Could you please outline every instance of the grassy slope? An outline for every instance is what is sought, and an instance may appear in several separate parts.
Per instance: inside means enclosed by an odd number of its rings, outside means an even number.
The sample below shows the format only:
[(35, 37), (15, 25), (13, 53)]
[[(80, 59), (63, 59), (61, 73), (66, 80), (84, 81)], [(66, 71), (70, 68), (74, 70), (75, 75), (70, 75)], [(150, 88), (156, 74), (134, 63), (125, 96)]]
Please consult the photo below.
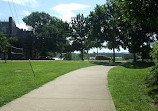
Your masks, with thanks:
[(137, 64), (133, 65), (130, 65), (114, 67), (113, 69), (109, 71), (108, 78), (109, 84), (109, 88), (113, 98), (117, 111), (147, 111), (158, 110), (158, 109), (154, 109), (150, 106), (149, 101), (151, 100), (149, 96), (148, 95), (148, 90), (149, 90), (146, 86), (144, 82), (145, 79), (151, 69), (150, 65), (148, 66), (145, 64)]
[(36, 77), (33, 77), (33, 75), (31, 71), (27, 72), (16, 72), (16, 70), (19, 70), (30, 69), (29, 63), (27, 62), (11, 62), (3, 63), (5, 62), (0, 62), (0, 106), (1, 106), (9, 102), (14, 99), (23, 95), (34, 89), (39, 87), (45, 83), (49, 82), (50, 81), (59, 76), (74, 70), (85, 67), (94, 65), (90, 63), (85, 61), (86, 62), (80, 61), (77, 62), (73, 61), (54, 61), (52, 62), (32, 62), (33, 67), (36, 75)]

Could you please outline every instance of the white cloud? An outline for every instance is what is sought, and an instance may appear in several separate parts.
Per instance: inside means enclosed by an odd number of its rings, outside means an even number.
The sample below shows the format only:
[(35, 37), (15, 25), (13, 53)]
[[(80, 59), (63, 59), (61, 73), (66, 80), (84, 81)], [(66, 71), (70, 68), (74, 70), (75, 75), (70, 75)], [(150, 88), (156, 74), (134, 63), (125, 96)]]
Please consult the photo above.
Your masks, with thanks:
[(60, 17), (62, 20), (70, 22), (71, 21), (71, 17), (74, 17), (75, 15), (76, 14), (72, 11), (83, 10), (87, 10), (85, 9), (91, 7), (88, 5), (73, 3), (69, 4), (61, 4), (54, 7), (51, 9), (57, 11), (59, 15), (57, 16)]
[(23, 10), (23, 14), (26, 16), (30, 15), (30, 12), (25, 10)]
[(21, 29), (29, 30), (29, 31), (33, 29), (29, 26), (28, 26), (24, 23), (19, 23), (21, 24), (16, 24), (17, 27)]
[(38, 4), (37, 0), (3, 0), (1, 1), (9, 2), (13, 2), (17, 4), (26, 6), (30, 7), (34, 7), (33, 8), (38, 6)]
[(64, 11), (65, 10), (69, 11), (76, 10), (86, 10), (84, 9), (91, 7), (89, 5), (85, 5), (81, 4), (72, 3), (70, 4), (61, 4), (54, 7), (52, 9), (59, 11)]

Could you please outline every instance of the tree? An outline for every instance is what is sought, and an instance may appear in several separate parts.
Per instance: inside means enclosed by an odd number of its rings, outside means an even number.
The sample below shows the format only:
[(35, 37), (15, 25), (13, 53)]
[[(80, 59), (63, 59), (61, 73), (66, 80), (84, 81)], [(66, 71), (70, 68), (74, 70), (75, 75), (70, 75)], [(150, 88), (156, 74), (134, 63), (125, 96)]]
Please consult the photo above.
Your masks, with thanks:
[[(89, 40), (93, 41), (92, 42), (92, 47), (98, 48), (97, 49), (102, 47), (105, 40), (104, 39), (103, 30), (101, 29), (103, 29), (102, 25), (103, 27), (104, 17), (105, 11), (102, 6), (98, 5), (96, 5), (96, 7), (94, 11), (90, 12), (88, 19), (88, 21), (90, 25)], [(98, 52), (97, 50), (97, 54), (98, 56)]]
[(28, 16), (24, 17), (23, 20), (26, 24), (27, 25), (32, 27), (34, 31), (37, 31), (37, 33), (39, 29), (40, 31), (40, 29), (43, 25), (47, 25), (51, 23), (53, 18), (48, 14), (44, 12), (33, 12)]
[(70, 26), (71, 33), (71, 37), (72, 45), (73, 49), (81, 52), (81, 59), (84, 60), (84, 56), (83, 58), (85, 50), (88, 50), (89, 48), (89, 46), (87, 46), (88, 36), (89, 29), (89, 25), (86, 19), (83, 15), (84, 14), (79, 14), (74, 18), (72, 20)]
[(123, 13), (124, 17), (126, 20), (131, 19), (132, 21), (135, 20), (141, 23), (145, 23), (143, 24), (150, 29), (151, 32), (157, 32), (158, 30), (158, 16), (157, 18), (158, 12), (158, 4), (157, 0), (135, 0), (137, 1), (133, 0), (115, 0), (117, 1), (117, 5), (122, 9), (120, 11)]
[(66, 41), (67, 41), (66, 39), (68, 35), (69, 26), (67, 22), (63, 22), (63, 21), (55, 17), (52, 17), (48, 14), (44, 12), (33, 12), (28, 16), (22, 19), (28, 25), (33, 27), (34, 35), (35, 33), (34, 44), (35, 50), (37, 50), (40, 54), (41, 55), (45, 55), (46, 57), (47, 53), (45, 53), (50, 51), (54, 52), (58, 52), (61, 53), (65, 51), (66, 50), (65, 48), (67, 44)]
[[(47, 26), (48, 25), (52, 22), (53, 18), (48, 14), (44, 12), (33, 12), (28, 16), (24, 17), (23, 20), (26, 24), (27, 25), (32, 27), (33, 29), (34, 35), (35, 35), (33, 39), (32, 38), (33, 42), (33, 51), (34, 49), (33, 53), (34, 52), (38, 53), (37, 52), (41, 55), (45, 55), (47, 53), (45, 52), (46, 46), (45, 48), (46, 44), (46, 40), (45, 36), (48, 31), (47, 32), (43, 31), (46, 30)], [(49, 41), (51, 41), (50, 39)]]
[(0, 50), (4, 55), (5, 63), (6, 61), (6, 54), (8, 51), (8, 50), (10, 47), (11, 46), (7, 39), (7, 37), (5, 37), (0, 31)]
[[(141, 54), (143, 60), (143, 58), (146, 59), (144, 58), (148, 59), (149, 58), (148, 56), (151, 48), (150, 47), (150, 42), (151, 42), (154, 40), (150, 37), (146, 35), (148, 34), (147, 31), (143, 25), (143, 24), (135, 22), (135, 23), (130, 26), (132, 27), (128, 29), (127, 27), (127, 31), (129, 32), (126, 32), (130, 35), (127, 36), (127, 40), (128, 40), (127, 46), (130, 52), (134, 54), (134, 61), (136, 61), (137, 57), (136, 59), (136, 54)], [(145, 53), (146, 57), (144, 55)]]
[(67, 22), (63, 22), (63, 21), (58, 19), (58, 22), (55, 23), (57, 23), (56, 26), (58, 31), (57, 42), (57, 52), (59, 52), (62, 56), (62, 53), (71, 52), (70, 47), (71, 47), (69, 42), (68, 38), (70, 35), (70, 31), (69, 24)]
[(95, 40), (96, 45), (94, 46), (99, 47), (103, 46), (102, 45), (102, 43), (107, 42), (107, 46), (108, 48), (113, 50), (113, 62), (115, 62), (115, 49), (118, 49), (119, 51), (119, 46), (121, 45), (120, 40), (120, 23), (121, 16), (119, 12), (119, 8), (115, 5), (115, 2), (109, 2), (109, 0), (106, 4), (101, 6), (97, 5), (93, 13), (92, 11), (90, 15), (91, 27), (92, 40)]
[[(136, 19), (137, 18), (132, 17), (130, 10), (124, 8), (124, 4), (126, 4), (126, 2), (130, 3), (132, 2), (127, 2), (132, 0), (126, 0), (122, 1), (118, 0), (108, 0), (106, 4), (101, 6), (97, 5), (94, 11), (90, 13), (89, 18), (90, 23), (91, 25), (90, 36), (92, 41), (94, 40), (96, 44), (93, 46), (98, 47), (98, 45), (100, 48), (103, 42), (107, 42), (107, 43), (106, 47), (113, 50), (113, 62), (115, 62), (115, 49), (119, 50), (119, 49), (121, 45), (124, 49), (128, 48), (129, 50), (129, 52), (133, 53), (134, 57), (134, 61), (136, 61), (136, 54), (138, 53), (142, 55), (149, 53), (151, 48), (150, 47), (150, 42), (154, 41), (153, 40), (152, 34), (149, 27), (141, 21), (141, 22)], [(128, 3), (129, 7), (131, 6)]]
[(122, 21), (122, 15), (119, 10), (120, 10), (119, 7), (116, 6), (115, 1), (109, 1), (105, 6), (104, 4), (105, 11), (106, 9), (106, 15), (108, 16), (105, 16), (107, 24), (107, 26), (103, 26), (106, 28), (103, 30), (107, 30), (104, 32), (106, 35), (106, 39), (105, 39), (107, 42), (107, 46), (108, 48), (113, 50), (113, 62), (115, 62), (115, 49), (119, 50), (121, 45), (121, 35), (122, 37), (121, 33), (123, 24)]
[[(154, 35), (156, 30), (154, 29), (153, 31), (153, 27), (157, 27), (154, 25), (151, 27), (153, 17), (155, 16), (155, 13), (153, 13), (154, 8), (157, 13), (157, 8), (156, 10), (155, 6), (157, 3), (152, 0), (140, 0), (136, 1), (128, 0), (116, 0), (116, 4), (119, 8), (120, 6), (120, 11), (124, 20), (121, 21), (125, 23), (123, 33), (123, 35), (125, 39), (122, 39), (123, 43), (126, 45), (123, 45), (129, 49), (129, 52), (133, 53), (134, 57), (134, 61), (136, 61), (136, 55), (137, 53), (141, 54), (142, 58), (149, 58), (149, 53), (151, 49), (150, 47), (150, 43), (154, 41), (153, 35)], [(151, 11), (151, 7), (153, 6), (153, 8)], [(147, 15), (151, 15), (152, 16), (147, 16)], [(154, 23), (157, 24), (157, 22)], [(146, 57), (144, 55), (145, 53)], [(153, 3), (150, 2), (152, 1)], [(156, 19), (155, 17), (155, 19), (154, 22)], [(150, 4), (150, 8), (149, 6)]]

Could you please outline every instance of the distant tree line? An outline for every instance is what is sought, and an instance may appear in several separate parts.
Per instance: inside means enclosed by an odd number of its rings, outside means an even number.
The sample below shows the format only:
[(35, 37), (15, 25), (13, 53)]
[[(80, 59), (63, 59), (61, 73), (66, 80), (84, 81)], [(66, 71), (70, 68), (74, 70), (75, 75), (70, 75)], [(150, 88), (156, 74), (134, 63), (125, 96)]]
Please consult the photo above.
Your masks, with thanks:
[[(75, 17), (73, 17), (70, 23), (65, 22), (44, 12), (34, 12), (22, 19), (27, 25), (32, 27), (33, 29), (34, 36), (32, 40), (33, 48), (34, 52), (36, 52), (40, 55), (46, 56), (47, 55), (54, 55), (56, 52), (61, 54), (65, 53), (67, 59), (71, 59), (71, 52), (76, 51), (80, 51), (80, 56), (83, 61), (84, 57), (84, 54), (87, 53), (90, 48), (100, 48), (105, 47), (113, 50), (113, 62), (115, 62), (115, 50), (119, 50), (121, 46), (122, 48), (130, 50), (128, 51), (134, 55), (134, 62), (137, 58), (136, 55), (140, 55), (142, 58), (142, 60), (151, 58), (150, 55), (151, 47), (151, 43), (157, 40), (158, 24), (158, 4), (156, 0), (139, 0), (135, 1), (131, 0), (107, 0), (106, 4), (100, 5), (96, 5), (95, 9), (85, 18), (83, 14), (79, 14)], [(106, 46), (103, 45), (104, 42), (107, 42)]]

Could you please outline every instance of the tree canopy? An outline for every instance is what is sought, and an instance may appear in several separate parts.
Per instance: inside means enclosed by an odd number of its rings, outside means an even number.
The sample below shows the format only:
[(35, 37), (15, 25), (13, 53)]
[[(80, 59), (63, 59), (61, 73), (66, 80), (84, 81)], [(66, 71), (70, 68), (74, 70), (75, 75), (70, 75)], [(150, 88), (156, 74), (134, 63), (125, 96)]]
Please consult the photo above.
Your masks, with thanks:
[(34, 40), (34, 47), (36, 51), (37, 49), (41, 56), (42, 55), (47, 55), (47, 52), (51, 51), (54, 52), (58, 52), (60, 53), (65, 52), (67, 43), (67, 39), (66, 39), (68, 35), (69, 27), (68, 23), (61, 20), (55, 17), (53, 17), (48, 14), (44, 12), (34, 12), (22, 19), (26, 24), (32, 27), (35, 35)]
[(34, 31), (35, 37), (38, 42), (36, 47), (41, 53), (49, 51), (62, 53), (63, 52), (80, 51), (82, 56), (81, 55), (82, 60), (84, 52), (89, 50), (89, 49), (94, 47), (98, 48), (105, 47), (103, 45), (106, 41), (106, 47), (112, 50), (114, 51), (113, 58), (113, 62), (115, 62), (115, 49), (119, 50), (121, 45), (124, 49), (128, 48), (129, 52), (134, 54), (134, 59), (136, 62), (136, 53), (142, 56), (149, 55), (151, 48), (150, 43), (156, 40), (155, 35), (157, 35), (158, 23), (157, 13), (157, 9), (158, 3), (154, 0), (141, 0), (137, 1), (127, 0), (107, 0), (106, 4), (100, 5), (96, 5), (96, 8), (92, 11), (90, 13), (88, 17), (84, 17), (83, 14), (79, 14), (75, 17), (73, 17), (71, 23), (63, 22), (63, 21), (44, 12), (34, 12), (27, 16), (23, 20), (27, 25), (32, 26)]
[(83, 15), (84, 14), (79, 14), (74, 18), (72, 20), (70, 26), (71, 35), (70, 38), (71, 36), (72, 46), (74, 51), (77, 50), (75, 51), (80, 51), (81, 53), (81, 58), (83, 61), (84, 57), (83, 59), (83, 55), (85, 51), (85, 50), (89, 50), (89, 47), (90, 43), (88, 39), (89, 25), (86, 19)]

